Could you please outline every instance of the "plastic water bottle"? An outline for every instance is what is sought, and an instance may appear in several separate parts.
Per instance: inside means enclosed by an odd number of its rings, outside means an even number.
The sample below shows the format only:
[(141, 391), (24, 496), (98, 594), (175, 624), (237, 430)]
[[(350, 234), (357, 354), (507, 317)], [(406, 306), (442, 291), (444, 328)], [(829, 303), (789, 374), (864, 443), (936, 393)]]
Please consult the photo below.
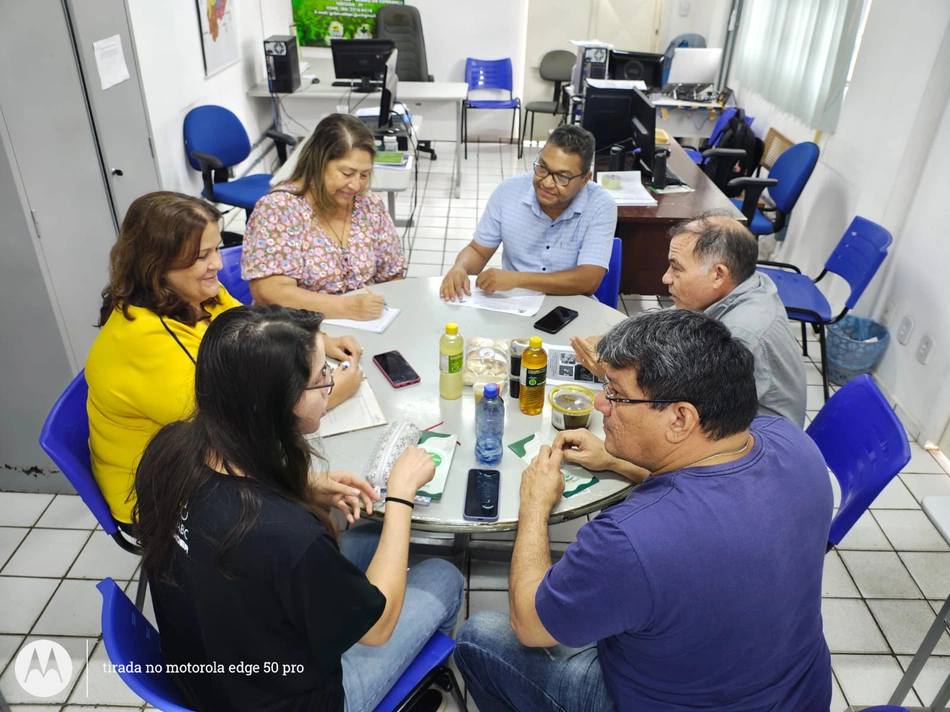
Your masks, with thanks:
[(476, 434), (475, 455), (478, 462), (485, 465), (495, 465), (500, 462), (503, 452), (503, 446), (502, 439), (504, 430), (505, 408), (503, 400), (499, 397), (498, 386), (494, 383), (485, 384), (483, 396), (476, 405), (475, 416)]

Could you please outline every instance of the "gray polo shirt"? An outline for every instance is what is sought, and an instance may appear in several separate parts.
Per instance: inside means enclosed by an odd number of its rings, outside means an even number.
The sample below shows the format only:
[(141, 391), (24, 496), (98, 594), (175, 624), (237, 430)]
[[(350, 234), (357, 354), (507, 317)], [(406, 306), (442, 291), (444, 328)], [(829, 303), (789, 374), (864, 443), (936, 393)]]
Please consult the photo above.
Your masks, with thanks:
[(786, 417), (800, 427), (804, 427), (807, 391), (805, 367), (800, 347), (793, 334), (783, 305), (772, 280), (762, 273), (756, 272), (726, 296), (706, 309), (705, 313), (719, 320), (730, 329), (731, 333), (746, 345), (754, 356), (756, 387), (760, 414)]

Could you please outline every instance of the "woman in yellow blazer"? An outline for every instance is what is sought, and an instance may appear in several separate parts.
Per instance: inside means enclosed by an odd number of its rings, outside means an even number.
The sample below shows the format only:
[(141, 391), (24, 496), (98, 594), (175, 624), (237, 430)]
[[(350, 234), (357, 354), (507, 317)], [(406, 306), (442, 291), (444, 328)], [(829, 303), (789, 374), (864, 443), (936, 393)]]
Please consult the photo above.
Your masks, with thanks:
[[(211, 205), (191, 196), (165, 191), (147, 194), (132, 202), (110, 254), (110, 280), (102, 295), (98, 335), (87, 358), (85, 374), (89, 390), (87, 405), (90, 430), (89, 446), (93, 473), (116, 520), (130, 525), (134, 498), (132, 486), (138, 462), (149, 441), (163, 425), (187, 418), (193, 407), (195, 358), (208, 324), (224, 311), (240, 305), (216, 279), (221, 266), (219, 221), (221, 214)], [(327, 338), (327, 354), (350, 364), (335, 374), (336, 385), (330, 397), (330, 408), (355, 393), (363, 376), (358, 363), (361, 350), (352, 337)]]

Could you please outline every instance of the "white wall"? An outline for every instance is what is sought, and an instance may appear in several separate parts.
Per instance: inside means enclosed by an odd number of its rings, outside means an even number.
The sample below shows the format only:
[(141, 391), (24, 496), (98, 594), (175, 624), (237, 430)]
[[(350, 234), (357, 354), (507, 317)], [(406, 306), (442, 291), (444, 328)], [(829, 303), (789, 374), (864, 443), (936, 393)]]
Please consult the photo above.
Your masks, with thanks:
[[(236, 15), (242, 61), (211, 77), (205, 77), (196, 0), (128, 0), (128, 7), (161, 181), (163, 188), (198, 195), (202, 189), (201, 176), (186, 161), (182, 137), (183, 120), (189, 110), (202, 104), (218, 104), (231, 110), (241, 119), (253, 145), (273, 123), (269, 103), (263, 100), (250, 100), (245, 95), (247, 90), (266, 76), (262, 44), (264, 36), (261, 4), (281, 5), (273, 0), (231, 0), (228, 6)], [(287, 22), (267, 34), (287, 34)], [(234, 169), (240, 175), (248, 162)], [(267, 167), (262, 165), (256, 172), (265, 172)], [(257, 155), (252, 151), (251, 160)]]
[[(897, 307), (890, 326), (893, 336), (903, 315), (910, 313), (918, 323), (907, 347), (893, 341), (876, 373), (879, 382), (921, 430), (922, 439), (938, 439), (950, 419), (950, 392), (938, 393), (938, 386), (947, 380), (950, 346), (950, 323), (941, 307), (950, 300), (950, 282), (947, 278), (950, 250), (931, 231), (947, 222), (946, 191), (950, 183), (945, 159), (950, 142), (946, 105), (950, 92), (950, 4), (942, 0), (919, 0), (911, 13), (903, 0), (874, 0), (836, 133), (820, 137), (821, 158), (793, 214), (786, 241), (775, 257), (800, 265), (807, 273), (816, 275), (854, 214), (882, 223), (895, 237), (889, 257), (857, 307), (858, 313), (880, 318), (886, 302), (893, 299)], [(734, 82), (739, 101), (756, 118), (752, 128), (761, 136), (772, 125), (795, 141), (814, 140), (815, 131)], [(922, 334), (930, 333), (936, 344), (926, 368), (913, 357)], [(833, 289), (833, 301), (841, 291)]]
[(705, 37), (709, 48), (722, 48), (725, 40), (728, 16), (732, 0), (662, 0), (662, 20), (659, 27), (656, 52), (663, 53), (672, 39), (681, 34), (696, 33)]

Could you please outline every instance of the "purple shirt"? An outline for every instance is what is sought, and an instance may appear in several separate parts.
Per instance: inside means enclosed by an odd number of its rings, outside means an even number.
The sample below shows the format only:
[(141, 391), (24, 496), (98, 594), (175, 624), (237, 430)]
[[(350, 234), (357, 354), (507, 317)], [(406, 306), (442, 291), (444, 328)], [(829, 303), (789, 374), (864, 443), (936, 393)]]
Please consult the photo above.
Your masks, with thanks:
[(596, 641), (605, 682), (619, 710), (728, 710), (732, 712), (829, 709), (831, 694), (830, 655), (822, 633), (821, 580), (832, 511), (832, 489), (823, 458), (813, 441), (789, 420), (762, 415), (753, 422), (754, 447), (747, 455), (727, 464), (690, 468), (648, 479), (623, 500), (581, 528), (563, 558), (548, 571), (537, 592), (536, 605), (542, 623), (555, 639), (566, 646), (579, 647)]

